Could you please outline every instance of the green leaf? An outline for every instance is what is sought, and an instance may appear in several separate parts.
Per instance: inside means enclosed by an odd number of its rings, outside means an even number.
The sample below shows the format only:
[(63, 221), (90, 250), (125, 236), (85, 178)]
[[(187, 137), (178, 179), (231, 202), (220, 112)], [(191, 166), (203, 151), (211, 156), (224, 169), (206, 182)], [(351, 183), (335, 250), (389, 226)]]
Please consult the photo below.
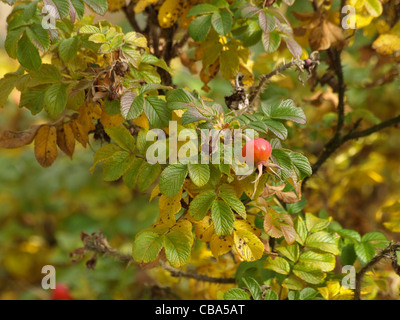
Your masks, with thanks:
[(61, 19), (66, 18), (64, 17), (68, 16), (70, 9), (70, 5), (68, 0), (52, 0), (52, 1), (55, 5), (59, 14)]
[(120, 48), (123, 44), (124, 43), (124, 39), (125, 35), (122, 33), (120, 33), (118, 34), (112, 38), (110, 42), (110, 46), (112, 50), (116, 50)]
[(320, 270), (313, 269), (313, 266), (308, 264), (301, 263), (297, 263), (293, 268), (293, 272), (296, 276), (305, 281), (312, 284), (319, 284), (325, 279), (326, 275), (325, 273)]
[(275, 120), (270, 119), (266, 119), (262, 121), (266, 124), (267, 128), (276, 135), (279, 139), (283, 140), (287, 138), (288, 131), (287, 130), (285, 126), (280, 122)]
[(97, 165), (98, 164), (112, 157), (116, 152), (121, 151), (122, 151), (121, 148), (113, 144), (107, 144), (97, 150), (94, 156), (93, 166), (90, 168), (90, 172), (94, 173), (93, 172), (94, 170)]
[(302, 109), (296, 106), (292, 100), (288, 99), (276, 104), (271, 105), (267, 107), (263, 106), (262, 109), (264, 113), (272, 119), (287, 120), (302, 124), (306, 124), (306, 117)]
[(46, 91), (44, 97), (44, 108), (49, 115), (49, 116), (53, 118), (57, 118), (64, 110), (66, 106), (68, 98), (67, 91), (67, 85), (62, 83), (56, 83), (49, 87)]
[(20, 78), (20, 75), (13, 73), (9, 73), (4, 76), (4, 78), (0, 79), (0, 108), (5, 106), (4, 105), (6, 104), (8, 97), (14, 88), (17, 82)]
[(267, 133), (268, 131), (268, 126), (262, 121), (252, 121), (247, 124), (247, 127), (255, 130), (259, 132)]
[(166, 98), (167, 103), (170, 110), (184, 109), (188, 108), (190, 103), (194, 102), (196, 99), (187, 90), (180, 88), (181, 89), (172, 90), (167, 93)]
[(35, 1), (33, 1), (26, 6), (24, 10), (23, 17), (23, 18), (25, 21), (29, 21), (30, 19), (34, 17), (35, 14), (37, 9), (37, 5), (39, 1), (37, 0)]
[(94, 12), (98, 14), (103, 15), (107, 12), (108, 8), (108, 1), (106, 0), (83, 0)]
[(53, 84), (62, 80), (62, 76), (60, 72), (56, 66), (49, 64), (42, 64), (42, 66), (38, 69), (40, 70), (33, 70), (29, 72), (30, 77), (29, 86), (33, 87), (46, 84)]
[(304, 221), (300, 216), (298, 216), (295, 221), (294, 226), (296, 233), (297, 233), (296, 240), (300, 245), (304, 245), (305, 242), (308, 235), (308, 234), (305, 222)]
[(330, 219), (323, 219), (319, 218), (312, 214), (307, 212), (305, 216), (306, 216), (306, 225), (309, 232), (315, 232), (320, 231), (326, 228), (327, 228), (331, 221)]
[(79, 33), (82, 34), (90, 34), (101, 33), (101, 31), (98, 27), (91, 25), (84, 25), (79, 29)]
[(156, 180), (160, 174), (161, 170), (161, 167), (159, 163), (157, 163), (153, 165), (145, 161), (144, 161), (142, 165), (140, 166), (139, 171), (137, 178), (137, 187), (138, 191), (143, 192), (147, 190)]
[(364, 235), (363, 236), (361, 240), (363, 242), (368, 242), (373, 244), (378, 247), (383, 248), (385, 248), (389, 243), (389, 241), (383, 233), (379, 232), (371, 232)]
[(187, 262), (190, 256), (191, 250), (192, 242), (188, 241), (188, 237), (182, 233), (176, 230), (174, 230), (164, 235), (164, 244), (165, 252), (168, 262), (174, 267), (178, 268)]
[(304, 208), (306, 204), (306, 200), (305, 197), (302, 197), (300, 201), (294, 203), (288, 204), (286, 206), (288, 213), (292, 214), (296, 214), (301, 212)]
[(380, 0), (365, 0), (365, 7), (370, 15), (373, 17), (377, 17), (381, 15), (383, 11), (382, 2), (381, 4)]
[(189, 208), (189, 212), (195, 220), (202, 220), (206, 215), (210, 209), (213, 203), (213, 202), (216, 198), (217, 197), (215, 192), (213, 191), (206, 191), (198, 194), (191, 202)]
[(203, 186), (209, 181), (210, 177), (210, 172), (209, 165), (207, 164), (188, 164), (189, 176), (192, 181), (196, 186), (201, 187)]
[(82, 0), (71, 0), (71, 2), (75, 9), (79, 19), (83, 19), (82, 18), (84, 14), (85, 8), (84, 4)]
[(299, 260), (299, 262), (307, 264), (310, 264), (314, 266), (314, 269), (318, 269), (322, 271), (327, 272), (332, 271), (335, 267), (335, 256), (329, 253), (324, 253), (326, 254), (316, 252), (312, 250), (308, 250), (300, 255)]
[(262, 292), (261, 288), (259, 284), (254, 278), (250, 277), (244, 277), (246, 278), (242, 278), (242, 280), (246, 286), (249, 290), (254, 300), (262, 300)]
[(79, 38), (77, 37), (70, 37), (72, 38), (64, 39), (60, 42), (59, 49), (60, 58), (64, 61), (66, 62), (70, 61), (75, 58), (78, 52), (79, 44)]
[(29, 39), (27, 35), (25, 34), (18, 42), (18, 48), (17, 46), (16, 56), (21, 65), (27, 69), (34, 70), (35, 70), (39, 69), (42, 63), (42, 61), (39, 53), (37, 49), (32, 43)]
[(144, 160), (140, 158), (134, 158), (131, 162), (128, 169), (123, 176), (123, 180), (127, 187), (131, 189), (135, 189), (136, 187), (137, 182), (137, 178), (139, 174), (139, 170), (142, 165), (144, 162)]
[[(46, 88), (31, 88), (28, 90), (24, 90), (26, 91), (21, 92), (21, 97), (19, 107), (25, 107), (30, 110), (33, 115), (35, 115), (42, 111), (44, 103), (44, 99), (46, 90)], [(0, 82), (0, 87), (1, 85), (1, 80)]]
[(286, 275), (289, 274), (290, 270), (290, 266), (287, 260), (281, 257), (275, 257), (274, 259), (270, 256), (268, 256), (264, 263), (264, 267), (267, 269), (274, 271), (280, 274)]
[(219, 197), (223, 200), (236, 212), (244, 219), (246, 219), (246, 209), (244, 205), (237, 196), (235, 191), (231, 186), (227, 185), (221, 185), (219, 191)]
[(110, 157), (106, 159), (103, 163), (103, 180), (106, 181), (115, 181), (119, 179), (126, 171), (129, 167), (129, 159), (130, 155), (128, 152), (124, 151), (117, 151)]
[(350, 244), (343, 246), (341, 249), (340, 260), (342, 265), (353, 265), (357, 257), (356, 252), (355, 254), (354, 244)]
[(195, 41), (199, 42), (203, 41), (206, 37), (211, 27), (211, 17), (210, 15), (206, 15), (204, 16), (200, 16), (194, 19), (190, 24), (188, 30), (189, 34)]
[(290, 172), (292, 171), (292, 167), (293, 167), (291, 158), (288, 154), (287, 152), (282, 149), (273, 149), (272, 152), (273, 161), (282, 168), (281, 173), (282, 180), (287, 178), (290, 177)]
[(299, 153), (295, 152), (290, 152), (289, 155), (296, 170), (297, 170), (298, 174), (300, 180), (304, 179), (304, 178), (312, 175), (312, 169), (308, 159), (303, 155)]
[(331, 234), (327, 232), (323, 231), (318, 231), (320, 232), (313, 233), (308, 236), (306, 242), (306, 246), (308, 247), (317, 249), (334, 254), (334, 255), (338, 255), (340, 252), (338, 245), (340, 237), (337, 235)]
[(268, 34), (274, 30), (276, 26), (274, 17), (270, 15), (265, 13), (265, 11), (260, 11), (258, 17), (259, 15), (259, 25), (263, 32)]
[(233, 230), (235, 218), (233, 213), (228, 205), (224, 202), (220, 200), (215, 200), (212, 204), (211, 210), (211, 214), (212, 220), (214, 224), (215, 233), (218, 235), (231, 235)]
[(229, 290), (224, 294), (224, 300), (250, 300), (250, 295), (245, 290), (238, 288), (234, 288)]
[(354, 246), (354, 250), (362, 265), (366, 265), (374, 256), (376, 252), (376, 249), (374, 245), (368, 242), (362, 242), (360, 243), (356, 243)]
[[(146, 101), (143, 94), (141, 94), (137, 96), (133, 93), (127, 93), (122, 97), (121, 102), (121, 114), (123, 115), (125, 119), (130, 120), (138, 118), (142, 113), (143, 112), (145, 107)], [(133, 101), (130, 103), (128, 102)]]
[(319, 294), (319, 293), (316, 289), (312, 288), (304, 288), (304, 289), (300, 291), (300, 294), (299, 299), (302, 300), (315, 300), (315, 299)]
[(275, 249), (280, 253), (280, 254), (292, 261), (296, 263), (299, 258), (299, 253), (300, 255), (299, 247), (297, 243), (292, 243), (294, 244), (288, 245), (289, 244), (282, 245)]
[(38, 50), (42, 51), (46, 51), (49, 49), (50, 45), (50, 38), (47, 30), (43, 29), (43, 28), (40, 23), (36, 23), (31, 26), (32, 27), (27, 27), (26, 30), (26, 34), (30, 40), (35, 46)]
[(133, 244), (133, 257), (136, 262), (141, 263), (147, 263), (155, 260), (160, 252), (163, 246), (164, 242), (164, 238), (158, 234), (148, 231), (144, 231), (137, 235)]
[(266, 291), (264, 298), (264, 300), (279, 300), (278, 294), (274, 291), (270, 289)]
[(187, 17), (190, 17), (200, 15), (213, 13), (218, 11), (218, 8), (215, 6), (210, 4), (204, 3), (203, 3), (195, 6), (190, 9), (187, 14)]
[(108, 136), (122, 148), (129, 152), (129, 151), (133, 152), (135, 149), (135, 141), (128, 129), (127, 129), (123, 126), (120, 126), (116, 127), (110, 127), (106, 129), (105, 130)]
[(95, 33), (97, 34), (93, 34), (87, 39), (90, 41), (98, 44), (101, 43), (101, 44), (107, 42), (106, 36), (102, 33)]
[(22, 35), (26, 29), (25, 27), (21, 27), (14, 30), (7, 31), (7, 35), (4, 44), (4, 49), (5, 47), (7, 53), (11, 58), (16, 59), (17, 57), (17, 51), (18, 43)]
[(215, 31), (219, 34), (224, 36), (224, 35), (228, 34), (231, 30), (233, 22), (233, 19), (229, 11), (225, 10), (221, 11), (218, 11), (214, 13), (213, 13), (211, 21), (213, 27)]
[(174, 197), (181, 189), (188, 173), (188, 169), (187, 165), (178, 163), (176, 164), (172, 164), (165, 168), (160, 177), (159, 187), (161, 192), (168, 197)]
[(279, 48), (281, 42), (281, 38), (279, 32), (274, 31), (270, 33), (265, 33), (265, 31), (262, 35), (262, 43), (266, 52), (271, 53), (275, 51)]
[(146, 115), (149, 120), (150, 126), (154, 128), (161, 128), (167, 126), (170, 119), (170, 113), (167, 107), (167, 104), (164, 100), (160, 99), (156, 96), (147, 96), (146, 101), (144, 105), (144, 111)]

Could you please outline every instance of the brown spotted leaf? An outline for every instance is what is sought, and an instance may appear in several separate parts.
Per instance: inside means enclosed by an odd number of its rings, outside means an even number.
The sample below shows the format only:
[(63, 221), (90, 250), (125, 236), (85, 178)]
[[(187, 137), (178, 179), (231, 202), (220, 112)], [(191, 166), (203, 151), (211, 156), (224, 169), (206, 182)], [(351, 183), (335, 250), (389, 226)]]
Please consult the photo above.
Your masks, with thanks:
[(57, 131), (55, 127), (46, 125), (41, 127), (36, 134), (35, 141), (34, 151), (37, 160), (40, 165), (45, 168), (51, 166), (57, 157)]
[(70, 123), (65, 123), (63, 124), (57, 128), (57, 144), (62, 151), (72, 159), (73, 154), (75, 149), (75, 136), (71, 126)]

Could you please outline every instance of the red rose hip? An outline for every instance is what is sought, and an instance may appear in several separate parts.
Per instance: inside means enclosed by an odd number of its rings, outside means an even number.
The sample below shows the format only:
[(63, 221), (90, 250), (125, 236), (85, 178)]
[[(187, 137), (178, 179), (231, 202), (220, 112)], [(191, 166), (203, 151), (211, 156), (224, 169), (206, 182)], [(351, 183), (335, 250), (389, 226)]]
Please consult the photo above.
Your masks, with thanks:
[(269, 158), (272, 152), (272, 148), (269, 142), (266, 140), (262, 138), (257, 138), (246, 143), (243, 148), (242, 151), (242, 155), (245, 159), (247, 154), (251, 154), (253, 148), (254, 152), (254, 162), (256, 165), (261, 164), (265, 164)]

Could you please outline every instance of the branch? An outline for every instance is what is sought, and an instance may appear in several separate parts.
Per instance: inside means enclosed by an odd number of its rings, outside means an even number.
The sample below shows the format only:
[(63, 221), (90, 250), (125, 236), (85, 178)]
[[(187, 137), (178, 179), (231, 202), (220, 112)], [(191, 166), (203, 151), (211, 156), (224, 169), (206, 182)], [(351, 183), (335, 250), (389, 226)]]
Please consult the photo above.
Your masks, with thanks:
[(343, 143), (350, 140), (355, 139), (362, 137), (364, 137), (376, 132), (380, 131), (384, 129), (392, 126), (396, 126), (400, 121), (400, 114), (399, 116), (392, 118), (381, 123), (364, 130), (357, 132), (351, 132), (342, 138)]
[(143, 33), (137, 22), (134, 13), (133, 15), (135, 3), (134, 1), (131, 1), (128, 6), (124, 6), (123, 9), (124, 12), (126, 17), (135, 31), (141, 33)]
[[(90, 235), (83, 232), (81, 233), (81, 237), (84, 247), (77, 249), (69, 255), (72, 257), (78, 257), (72, 262), (78, 262), (84, 257), (85, 251), (89, 251), (99, 254), (109, 256), (126, 263), (130, 264), (135, 262), (132, 256), (118, 252), (116, 249), (112, 248), (101, 231), (98, 233), (93, 233)], [(200, 281), (225, 284), (236, 283), (235, 278), (223, 278), (213, 277), (193, 272), (186, 272), (175, 268), (160, 260), (160, 266), (170, 272), (171, 276), (176, 277), (181, 277), (194, 279)], [(94, 258), (91, 258), (87, 263), (88, 268), (94, 268), (95, 260), (93, 265)]]
[[(319, 156), (318, 160), (312, 165), (312, 175), (316, 174), (316, 173), (325, 161), (338, 149), (344, 144), (349, 141), (364, 137), (392, 126), (395, 126), (400, 123), (400, 114), (399, 116), (389, 119), (362, 131), (355, 131), (362, 119), (360, 119), (353, 125), (353, 129), (349, 133), (342, 137), (336, 135), (325, 145), (323, 153)], [(310, 177), (308, 177), (303, 180), (302, 187), (303, 190), (307, 182)]]
[(237, 282), (235, 278), (221, 278), (211, 277), (206, 275), (182, 271), (172, 267), (164, 262), (160, 262), (160, 264), (163, 268), (171, 273), (171, 276), (176, 277), (184, 277), (194, 279), (200, 281), (215, 283), (229, 284), (233, 284)]
[(362, 281), (365, 274), (369, 270), (374, 266), (380, 261), (385, 258), (389, 258), (392, 262), (392, 265), (396, 273), (400, 276), (400, 266), (398, 265), (396, 251), (400, 251), (400, 243), (395, 243), (391, 242), (388, 246), (379, 253), (372, 258), (370, 262), (363, 267), (356, 275), (356, 286), (354, 294), (354, 300), (361, 300), (361, 293)]
[(297, 61), (295, 60), (287, 64), (284, 64), (278, 68), (267, 74), (262, 76), (259, 83), (255, 89), (251, 94), (249, 100), (249, 105), (252, 105), (255, 100), (260, 93), (261, 93), (264, 86), (270, 78), (288, 69), (294, 65), (295, 65)]

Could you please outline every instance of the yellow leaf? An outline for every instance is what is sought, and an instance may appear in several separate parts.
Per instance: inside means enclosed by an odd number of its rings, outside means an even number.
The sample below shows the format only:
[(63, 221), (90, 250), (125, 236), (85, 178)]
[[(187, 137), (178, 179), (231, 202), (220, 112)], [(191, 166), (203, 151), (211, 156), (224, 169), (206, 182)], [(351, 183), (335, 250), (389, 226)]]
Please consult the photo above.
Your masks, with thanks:
[(393, 205), (383, 208), (382, 211), (386, 213), (390, 214), (390, 216), (389, 221), (385, 222), (384, 221), (384, 226), (388, 229), (393, 232), (400, 232), (400, 202), (396, 201)]
[(70, 123), (70, 125), (72, 129), (74, 134), (77, 141), (81, 143), (83, 147), (86, 147), (86, 145), (89, 141), (88, 137), (88, 133), (80, 123), (76, 120), (72, 120)]
[(125, 6), (126, 2), (126, 0), (108, 0), (108, 10), (111, 12), (119, 11), (120, 10)]
[(326, 283), (326, 287), (318, 288), (318, 289), (324, 299), (329, 300), (349, 300), (353, 299), (354, 294), (352, 290), (348, 289), (345, 289), (345, 288), (341, 286), (339, 281), (327, 281)]
[(117, 114), (112, 116), (109, 116), (105, 110), (103, 108), (101, 115), (100, 121), (105, 129), (110, 128), (108, 127), (118, 126), (122, 124), (125, 121), (121, 114)]
[(234, 228), (237, 230), (245, 230), (251, 232), (257, 236), (260, 236), (261, 234), (261, 230), (257, 228), (253, 225), (247, 220), (240, 220), (236, 219), (234, 223)]
[(150, 202), (157, 196), (161, 194), (159, 187), (159, 184), (157, 184), (153, 189), (150, 196), (149, 202)]
[(234, 236), (234, 241), (235, 247), (241, 258), (247, 261), (253, 261), (261, 258), (263, 254), (264, 249), (264, 245), (258, 237), (251, 232), (244, 230), (238, 230), (233, 232)]
[(201, 220), (195, 223), (195, 232), (197, 239), (201, 241), (208, 242), (210, 241), (212, 236), (214, 233), (214, 229), (211, 217), (210, 216), (206, 216)]
[(158, 16), (158, 20), (161, 27), (164, 28), (169, 28), (173, 26), (179, 17), (182, 12), (182, 5), (184, 1), (178, 0), (166, 0), (162, 5), (159, 12)]
[(57, 131), (55, 127), (46, 125), (41, 127), (36, 134), (34, 150), (36, 158), (39, 164), (43, 167), (49, 167), (54, 162), (57, 157)]
[(136, 14), (143, 12), (146, 8), (146, 7), (152, 4), (154, 4), (158, 2), (158, 0), (139, 0), (134, 9), (135, 14)]
[(174, 215), (180, 211), (181, 209), (181, 201), (182, 189), (177, 195), (171, 198), (164, 195), (161, 195), (161, 196), (159, 200), (159, 204), (160, 220), (165, 224), (169, 226), (170, 226), (174, 225), (176, 221)]
[(144, 112), (139, 116), (139, 117), (133, 120), (134, 123), (140, 127), (145, 129), (148, 130), (149, 130), (149, 122), (147, 117)]
[(220, 68), (220, 61), (217, 59), (213, 64), (205, 68), (202, 68), (201, 72), (200, 70), (200, 78), (204, 84), (202, 88), (203, 91), (207, 92), (211, 89), (210, 88), (207, 84), (213, 79), (216, 77)]
[(212, 253), (214, 257), (217, 257), (226, 253), (229, 252), (232, 248), (233, 243), (233, 239), (231, 235), (223, 236), (219, 236), (215, 234), (214, 233), (211, 237), (210, 244), (210, 248)]
[(394, 53), (395, 52), (400, 50), (400, 39), (397, 35), (389, 34), (385, 34), (381, 35), (373, 42), (372, 47), (374, 49), (380, 54), (385, 55), (389, 55)]
[(64, 123), (57, 128), (57, 144), (62, 151), (72, 159), (75, 147), (75, 138), (74, 133), (70, 124), (71, 123)]

